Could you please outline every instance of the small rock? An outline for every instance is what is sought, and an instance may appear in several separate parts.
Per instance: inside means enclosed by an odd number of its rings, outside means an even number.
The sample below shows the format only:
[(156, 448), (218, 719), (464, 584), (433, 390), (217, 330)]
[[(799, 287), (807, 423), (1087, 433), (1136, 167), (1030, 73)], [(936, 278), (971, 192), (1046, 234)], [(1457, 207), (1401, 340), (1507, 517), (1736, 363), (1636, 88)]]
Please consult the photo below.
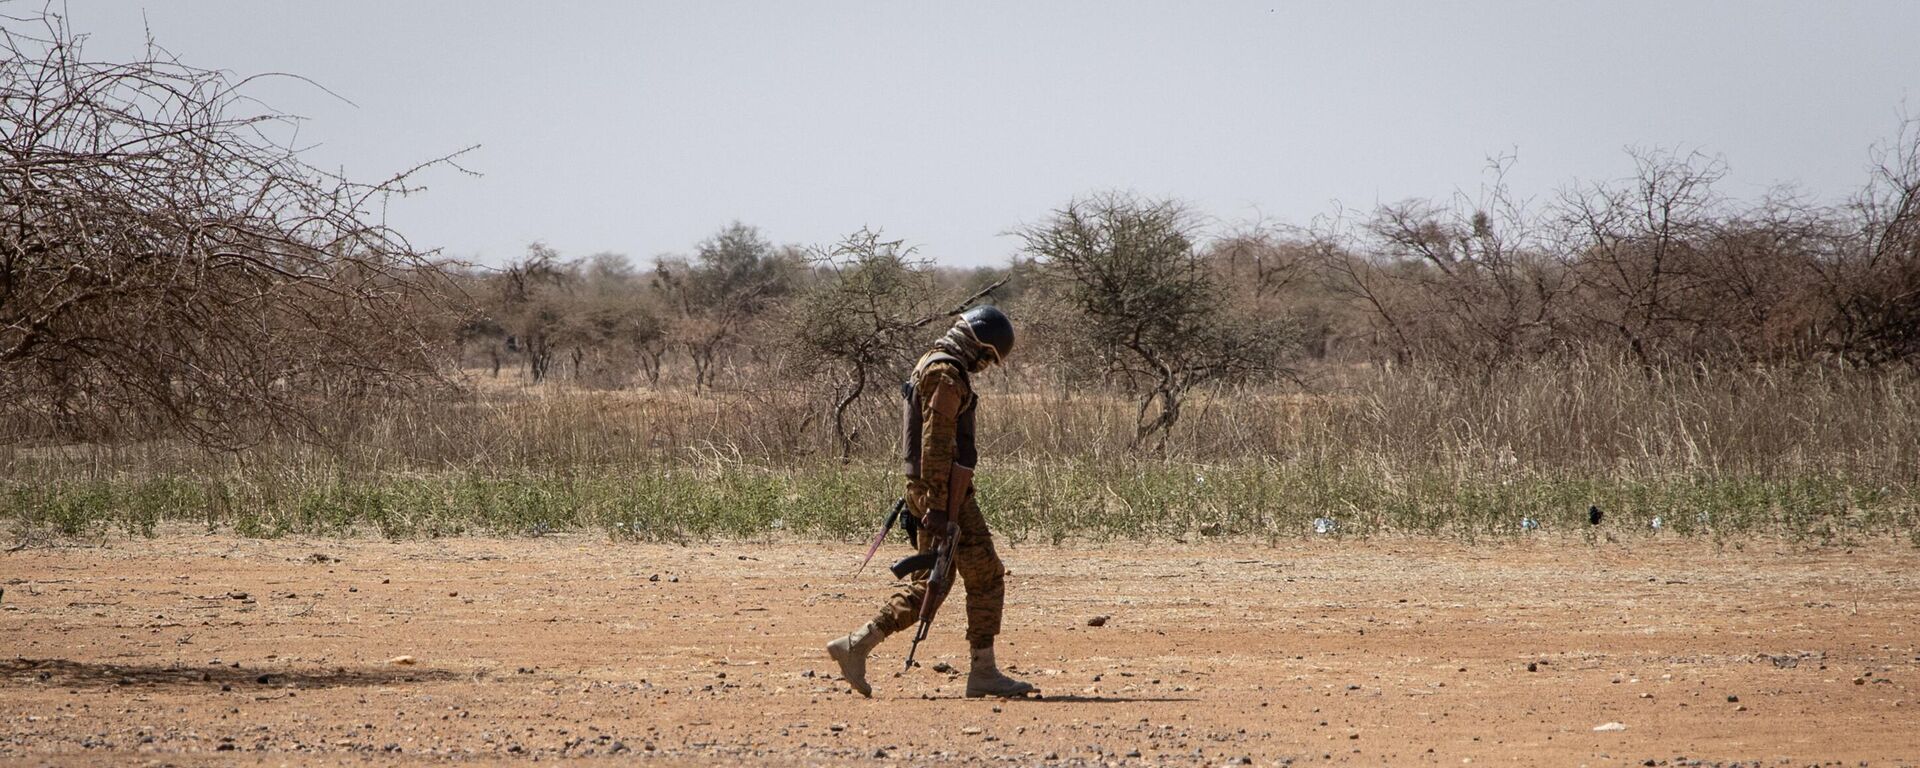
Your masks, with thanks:
[(1738, 703), (1740, 698), (1736, 695), (1728, 695), (1725, 700), (1730, 703)]
[(931, 669), (936, 672), (946, 674), (952, 674), (957, 671), (953, 666), (944, 661), (941, 661), (934, 664)]
[(966, 726), (961, 729), (961, 734), (970, 736), (979, 735), (983, 733), (983, 729), (975, 726)]
[(661, 580), (658, 574), (654, 574), (649, 577), (648, 582), (657, 582)]
[(1529, 662), (1526, 667), (1527, 672), (1537, 672), (1538, 668), (1538, 664), (1535, 662)]
[(1112, 618), (1108, 615), (1098, 615), (1088, 619), (1086, 625), (1090, 627), (1098, 627), (1103, 626)]
[(389, 659), (387, 663), (391, 665), (409, 666), (417, 664), (417, 659), (410, 655), (401, 655)]
[(1594, 727), (1592, 730), (1596, 732), (1613, 732), (1626, 730), (1627, 726), (1618, 722), (1608, 722)]
[(242, 591), (236, 591), (238, 590), (227, 593), (229, 598), (237, 600), (244, 600), (249, 598), (249, 593)]
[(1857, 677), (1852, 680), (1853, 684), (1857, 686), (1865, 684), (1866, 680), (1864, 677)]

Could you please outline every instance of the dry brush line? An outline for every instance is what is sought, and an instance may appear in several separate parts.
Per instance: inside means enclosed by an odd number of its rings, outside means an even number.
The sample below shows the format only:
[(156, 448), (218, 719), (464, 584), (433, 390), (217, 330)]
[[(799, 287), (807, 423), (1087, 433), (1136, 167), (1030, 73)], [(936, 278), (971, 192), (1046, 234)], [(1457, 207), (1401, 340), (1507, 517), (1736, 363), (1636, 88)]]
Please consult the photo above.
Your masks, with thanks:
[(416, 168), (372, 185), (354, 182), (303, 163), (293, 142), (297, 119), (256, 105), (244, 93), (250, 80), (182, 64), (151, 43), (144, 59), (125, 63), (93, 61), (62, 18), (51, 13), (29, 18), (8, 17), (0, 34), (0, 337), (0, 409), (9, 432), (3, 438), (123, 439), (171, 433), (208, 446), (238, 447), (282, 435), (318, 438), (317, 417), (373, 393), (415, 390), (438, 382), (440, 352), (426, 318), (439, 295), (438, 266), (380, 220), (388, 196), (409, 193)]

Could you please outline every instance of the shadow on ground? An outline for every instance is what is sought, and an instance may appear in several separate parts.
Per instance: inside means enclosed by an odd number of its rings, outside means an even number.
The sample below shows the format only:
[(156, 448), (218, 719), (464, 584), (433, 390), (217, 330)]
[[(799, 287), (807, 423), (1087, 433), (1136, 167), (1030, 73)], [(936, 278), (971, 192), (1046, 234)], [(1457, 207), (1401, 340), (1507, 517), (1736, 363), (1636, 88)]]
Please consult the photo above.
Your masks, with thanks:
[(467, 679), (470, 675), (441, 670), (397, 668), (390, 667), (276, 670), (248, 669), (210, 665), (204, 667), (119, 665), (90, 663), (56, 659), (0, 659), (0, 686), (41, 684), (60, 685), (111, 685), (183, 688), (232, 686), (322, 688), (382, 685)]
[(1079, 703), (1083, 704), (1116, 703), (1152, 703), (1175, 702), (1194, 702), (1199, 700), (1195, 698), (1169, 697), (1139, 697), (1083, 695), (1043, 695), (1022, 699), (1011, 699), (1007, 701), (1029, 701), (1037, 703)]

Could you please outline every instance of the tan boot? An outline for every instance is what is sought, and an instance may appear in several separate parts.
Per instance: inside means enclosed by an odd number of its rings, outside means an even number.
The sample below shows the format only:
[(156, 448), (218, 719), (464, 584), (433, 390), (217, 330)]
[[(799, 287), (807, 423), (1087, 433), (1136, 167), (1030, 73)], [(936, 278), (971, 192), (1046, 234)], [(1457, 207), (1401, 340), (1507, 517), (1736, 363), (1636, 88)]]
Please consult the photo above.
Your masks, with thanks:
[(828, 643), (826, 648), (830, 656), (839, 664), (843, 677), (855, 691), (866, 697), (871, 697), (871, 688), (866, 679), (866, 663), (868, 654), (888, 635), (872, 621), (848, 635)]
[(1008, 677), (999, 670), (995, 662), (993, 647), (972, 649), (971, 662), (965, 694), (969, 698), (992, 696), (1007, 698), (1022, 697), (1037, 690), (1032, 684)]

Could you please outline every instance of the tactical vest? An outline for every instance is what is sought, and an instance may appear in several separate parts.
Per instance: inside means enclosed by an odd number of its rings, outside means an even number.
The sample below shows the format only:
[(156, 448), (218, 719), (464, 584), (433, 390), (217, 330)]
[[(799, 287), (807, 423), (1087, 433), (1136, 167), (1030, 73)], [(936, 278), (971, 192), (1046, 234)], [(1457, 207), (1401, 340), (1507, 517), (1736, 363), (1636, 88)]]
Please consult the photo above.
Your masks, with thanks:
[(978, 399), (973, 395), (966, 366), (960, 359), (944, 352), (935, 351), (924, 358), (902, 385), (902, 444), (904, 472), (909, 479), (917, 479), (920, 475), (923, 409), (916, 379), (934, 362), (950, 363), (959, 373), (961, 383), (967, 390), (966, 396), (956, 416), (956, 443), (953, 463), (967, 467), (977, 466), (977, 450), (975, 440), (975, 407)]

